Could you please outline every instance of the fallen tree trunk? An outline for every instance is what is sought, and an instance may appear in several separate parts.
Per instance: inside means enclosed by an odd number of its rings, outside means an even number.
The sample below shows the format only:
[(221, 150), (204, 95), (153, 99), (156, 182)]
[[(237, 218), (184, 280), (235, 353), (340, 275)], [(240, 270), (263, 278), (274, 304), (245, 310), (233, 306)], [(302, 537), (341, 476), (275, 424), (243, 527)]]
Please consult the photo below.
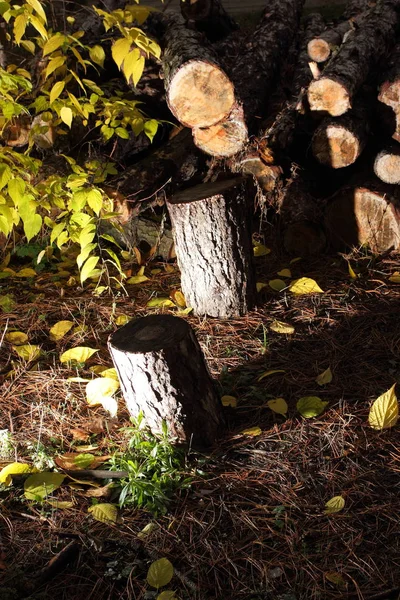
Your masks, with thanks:
[(181, 284), (188, 306), (191, 306), (196, 314), (222, 318), (244, 315), (255, 305), (256, 291), (252, 260), (252, 250), (249, 206), (247, 201), (248, 193), (246, 182), (242, 177), (225, 181), (203, 184), (179, 193), (170, 199), (167, 204), (173, 227), (176, 253), (181, 275)]
[(374, 173), (384, 182), (390, 184), (400, 184), (400, 146), (393, 145), (380, 151), (375, 159), (374, 166)]
[(151, 315), (131, 321), (110, 336), (108, 346), (121, 384), (121, 388), (129, 413), (136, 418), (142, 411), (146, 423), (153, 433), (162, 433), (164, 421), (167, 426), (169, 434), (178, 441), (199, 449), (211, 446), (223, 430), (223, 418), (221, 404), (197, 340), (191, 327), (185, 320), (168, 315)]
[(396, 29), (399, 21), (400, 5), (396, 0), (383, 0), (376, 7), (367, 13), (360, 27), (341, 47), (339, 51), (326, 68), (321, 77), (310, 84), (308, 91), (308, 99), (311, 111), (323, 111), (328, 113), (332, 116), (340, 116), (352, 107), (353, 98), (367, 77), (370, 71), (387, 52), (390, 46), (394, 42)]
[(336, 169), (347, 167), (355, 162), (367, 144), (369, 129), (369, 111), (365, 104), (357, 104), (355, 109), (336, 119), (329, 118), (324, 120), (317, 129), (314, 134), (312, 141), (312, 150), (315, 157), (321, 164)]
[(248, 131), (244, 119), (243, 110), (242, 106), (236, 105), (229, 116), (221, 122), (213, 126), (206, 128), (193, 128), (193, 139), (195, 144), (199, 149), (208, 154), (218, 158), (229, 157), (238, 153), (246, 143), (248, 138)]
[(392, 109), (394, 114), (394, 120), (391, 133), (392, 137), (400, 143), (400, 43), (393, 50), (389, 59), (386, 72), (379, 90), (378, 100)]
[(202, 45), (200, 34), (187, 28), (182, 17), (174, 12), (166, 11), (160, 20), (162, 27), (162, 43), (164, 47), (163, 64), (167, 102), (170, 109), (179, 122), (188, 127), (209, 127), (225, 119), (230, 113), (235, 103), (234, 87), (232, 83), (219, 65), (218, 61), (211, 48)]
[(325, 222), (331, 244), (335, 251), (367, 245), (373, 253), (380, 253), (400, 248), (400, 230), (399, 191), (392, 186), (388, 186), (378, 180), (375, 180), (368, 184), (354, 185), (344, 188), (334, 195), (329, 204), (326, 213)]
[(189, 27), (193, 26), (199, 31), (203, 33), (211, 42), (215, 42), (224, 38), (233, 31), (238, 29), (238, 24), (229, 15), (225, 10), (220, 0), (181, 0), (180, 5), (181, 13)]

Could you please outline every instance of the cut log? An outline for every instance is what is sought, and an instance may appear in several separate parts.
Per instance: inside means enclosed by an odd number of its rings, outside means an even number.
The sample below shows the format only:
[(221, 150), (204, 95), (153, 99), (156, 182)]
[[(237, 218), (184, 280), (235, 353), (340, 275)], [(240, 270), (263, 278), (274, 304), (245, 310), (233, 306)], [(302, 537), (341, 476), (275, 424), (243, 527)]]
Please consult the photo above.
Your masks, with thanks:
[(177, 259), (181, 272), (181, 284), (188, 306), (191, 306), (196, 314), (222, 318), (244, 315), (255, 305), (256, 291), (252, 260), (253, 253), (251, 240), (250, 215), (246, 182), (242, 177), (229, 180), (204, 184), (178, 193), (167, 202), (173, 228)]
[(354, 185), (340, 190), (331, 200), (327, 209), (325, 221), (331, 244), (335, 250), (340, 250), (367, 245), (373, 253), (380, 253), (400, 248), (400, 230), (399, 191), (377, 180), (367, 185)]
[(394, 139), (400, 142), (400, 44), (398, 44), (391, 53), (388, 63), (386, 72), (381, 85), (378, 97), (379, 101), (391, 108), (394, 114), (394, 118), (393, 129), (390, 133)]
[(322, 32), (325, 27), (325, 22), (322, 16), (318, 13), (310, 13), (306, 18), (304, 24), (303, 33), (300, 44), (299, 51), (295, 67), (293, 81), (291, 88), (292, 96), (296, 97), (301, 93), (303, 89), (308, 87), (313, 78), (313, 73), (310, 67), (310, 59), (308, 53), (308, 48), (309, 42)]
[(323, 111), (328, 113), (332, 116), (340, 116), (352, 107), (353, 98), (367, 77), (370, 71), (388, 51), (390, 46), (394, 41), (400, 13), (400, 3), (395, 0), (383, 0), (375, 8), (370, 10), (363, 19), (360, 27), (341, 47), (338, 53), (331, 61), (324, 71), (322, 77), (312, 82), (308, 90), (308, 101), (312, 111)]
[(375, 174), (384, 182), (390, 184), (400, 184), (400, 146), (393, 145), (387, 148), (386, 148), (379, 152), (375, 159), (374, 166)]
[(217, 58), (211, 49), (202, 44), (201, 35), (197, 32), (187, 28), (182, 17), (174, 12), (165, 11), (162, 22), (163, 26), (162, 42), (165, 49), (163, 56), (163, 65), (168, 106), (179, 122), (188, 127), (209, 127), (218, 123), (227, 117), (232, 111), (235, 101), (234, 88), (232, 83), (219, 65)]
[(248, 133), (244, 118), (242, 106), (236, 105), (227, 119), (211, 127), (201, 129), (197, 128), (193, 128), (193, 139), (195, 144), (199, 149), (208, 154), (215, 157), (229, 157), (238, 153), (244, 146), (248, 138)]
[(222, 432), (223, 426), (223, 418), (221, 404), (197, 340), (191, 327), (185, 320), (168, 315), (151, 315), (131, 321), (110, 336), (108, 346), (121, 384), (121, 388), (129, 413), (136, 418), (142, 411), (146, 423), (153, 433), (161, 433), (164, 420), (171, 436), (175, 437), (178, 441), (199, 449), (211, 446)]
[(229, 15), (225, 10), (220, 0), (180, 0), (180, 6), (182, 15), (186, 21), (187, 25), (190, 27), (194, 26), (197, 30), (205, 34), (211, 42), (215, 42), (224, 38), (233, 31), (238, 29), (238, 24)]
[(324, 120), (317, 129), (314, 134), (312, 142), (312, 150), (315, 157), (321, 164), (336, 169), (346, 167), (354, 163), (360, 155), (367, 143), (369, 130), (369, 113), (367, 108), (362, 105), (357, 105), (355, 109), (336, 119), (329, 118)]

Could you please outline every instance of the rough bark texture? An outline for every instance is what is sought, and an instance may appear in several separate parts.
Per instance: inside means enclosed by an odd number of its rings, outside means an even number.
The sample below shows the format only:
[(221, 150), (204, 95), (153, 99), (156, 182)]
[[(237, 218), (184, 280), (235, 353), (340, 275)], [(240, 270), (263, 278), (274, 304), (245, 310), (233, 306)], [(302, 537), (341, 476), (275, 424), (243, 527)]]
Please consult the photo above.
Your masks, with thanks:
[(326, 62), (330, 56), (332, 52), (339, 48), (342, 43), (344, 36), (354, 28), (350, 20), (339, 24), (336, 27), (327, 29), (321, 33), (321, 34), (309, 41), (307, 49), (308, 55), (310, 59), (318, 63)]
[(369, 184), (355, 185), (340, 190), (331, 200), (327, 208), (325, 221), (331, 244), (337, 250), (367, 245), (373, 253), (381, 253), (393, 249), (400, 249), (400, 230), (399, 191), (392, 186), (388, 186), (377, 180)]
[(376, 65), (380, 58), (386, 54), (395, 38), (395, 34), (399, 19), (400, 3), (396, 0), (383, 0), (376, 7), (367, 13), (360, 27), (341, 47), (339, 51), (326, 68), (321, 78), (311, 83), (308, 92), (308, 99), (311, 110), (326, 112), (333, 116), (340, 116), (351, 108), (354, 96), (367, 77), (371, 69)]
[(256, 294), (255, 282), (252, 261), (252, 249), (249, 212), (245, 179), (240, 178), (214, 183), (204, 184), (179, 193), (167, 203), (174, 231), (175, 249), (181, 273), (181, 285), (188, 305), (192, 307), (195, 314), (223, 318), (242, 315), (248, 312), (254, 305)]
[(367, 108), (362, 105), (357, 105), (355, 109), (340, 117), (335, 119), (329, 118), (324, 120), (317, 129), (314, 134), (312, 142), (312, 150), (315, 157), (321, 164), (336, 169), (346, 167), (354, 163), (360, 155), (367, 143), (369, 130), (369, 113)]
[(223, 419), (221, 405), (198, 342), (191, 327), (185, 320), (168, 315), (153, 315), (131, 321), (110, 336), (108, 346), (121, 384), (121, 388), (129, 413), (136, 417), (142, 410), (146, 423), (154, 434), (162, 431), (162, 422), (166, 422), (169, 433), (183, 443), (190, 444), (196, 448), (205, 448), (213, 444), (223, 429)]
[(251, 36), (232, 71), (232, 79), (235, 85), (236, 92), (243, 105), (246, 122), (251, 133), (255, 132), (260, 119), (265, 113), (271, 91), (271, 87), (290, 48), (292, 41), (298, 30), (304, 0), (271, 0), (264, 12), (260, 23)]
[(243, 147), (248, 139), (248, 131), (245, 123), (242, 106), (236, 105), (230, 115), (221, 122), (213, 126), (206, 128), (193, 128), (193, 137), (195, 145), (204, 152), (215, 157), (229, 157), (238, 153)]
[(233, 31), (238, 29), (238, 25), (228, 14), (225, 10), (220, 0), (180, 0), (181, 13), (189, 27), (194, 27), (199, 31), (205, 34), (208, 39), (213, 42), (223, 39)]
[(400, 142), (400, 44), (398, 44), (391, 53), (388, 63), (386, 72), (383, 78), (383, 82), (380, 87), (378, 100), (393, 110), (394, 116), (391, 134), (394, 139)]
[(199, 33), (187, 28), (182, 17), (178, 14), (167, 11), (163, 14), (162, 25), (162, 42), (164, 47), (163, 64), (168, 106), (176, 118), (184, 125), (191, 127), (209, 127), (221, 121), (229, 115), (235, 103), (234, 88), (232, 83), (219, 65), (217, 58), (212, 50), (203, 44)]
[(374, 166), (375, 174), (384, 182), (390, 184), (400, 184), (400, 146), (394, 145), (386, 148), (379, 152), (375, 159)]

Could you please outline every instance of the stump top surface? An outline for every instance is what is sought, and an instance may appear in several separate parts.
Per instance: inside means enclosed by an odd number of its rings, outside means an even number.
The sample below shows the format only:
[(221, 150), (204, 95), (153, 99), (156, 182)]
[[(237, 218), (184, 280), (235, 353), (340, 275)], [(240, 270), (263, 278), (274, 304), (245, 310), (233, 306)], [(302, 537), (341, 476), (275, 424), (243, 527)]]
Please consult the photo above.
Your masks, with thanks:
[(228, 190), (240, 184), (244, 181), (244, 177), (237, 177), (226, 180), (201, 184), (198, 185), (178, 193), (168, 200), (168, 203), (173, 204), (184, 204), (214, 197), (222, 194)]
[(109, 342), (112, 347), (120, 351), (130, 353), (142, 353), (151, 352), (174, 346), (187, 336), (190, 330), (190, 325), (183, 319), (169, 315), (151, 315), (130, 321), (110, 336)]

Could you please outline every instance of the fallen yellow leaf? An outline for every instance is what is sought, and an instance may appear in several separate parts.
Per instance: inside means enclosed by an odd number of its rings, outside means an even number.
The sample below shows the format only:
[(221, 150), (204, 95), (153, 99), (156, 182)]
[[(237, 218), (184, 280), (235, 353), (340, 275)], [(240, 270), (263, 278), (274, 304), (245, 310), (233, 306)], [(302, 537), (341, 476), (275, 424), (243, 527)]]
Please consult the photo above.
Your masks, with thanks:
[(269, 281), (269, 286), (275, 291), (279, 292), (283, 290), (287, 287), (287, 283), (284, 281), (280, 279), (274, 279)]
[(269, 400), (267, 403), (268, 407), (274, 412), (281, 415), (286, 416), (286, 415), (288, 411), (288, 406), (284, 398), (274, 398), (276, 399)]
[(259, 382), (263, 380), (265, 378), (270, 376), (274, 374), (281, 373), (285, 373), (285, 370), (277, 369), (273, 370), (270, 370), (266, 371), (263, 373), (258, 377), (257, 382)]
[(395, 391), (395, 383), (391, 388), (375, 400), (370, 410), (368, 420), (371, 427), (377, 430), (381, 430), (392, 427), (397, 423), (399, 417), (399, 413), (397, 397)]
[(237, 404), (237, 399), (234, 397), (229, 395), (225, 395), (221, 397), (221, 401), (223, 405), (224, 406), (229, 407), (236, 408)]
[(323, 291), (313, 279), (305, 277), (302, 277), (292, 282), (289, 287), (290, 292), (296, 295), (311, 294), (320, 293), (324, 293)]
[(295, 328), (291, 325), (280, 321), (274, 320), (269, 326), (270, 330), (271, 330), (277, 333), (286, 334), (291, 335), (291, 334), (295, 333)]

